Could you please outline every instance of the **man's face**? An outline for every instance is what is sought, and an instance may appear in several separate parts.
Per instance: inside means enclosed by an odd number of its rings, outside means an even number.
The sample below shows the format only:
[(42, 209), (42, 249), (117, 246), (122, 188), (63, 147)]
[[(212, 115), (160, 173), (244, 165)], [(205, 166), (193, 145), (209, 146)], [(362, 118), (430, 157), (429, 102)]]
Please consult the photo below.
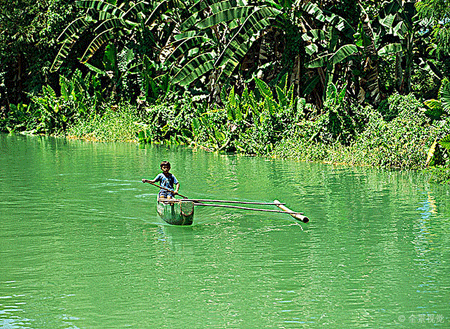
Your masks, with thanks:
[(167, 165), (163, 165), (162, 167), (161, 165), (161, 168), (164, 173), (168, 173), (170, 169), (171, 168)]

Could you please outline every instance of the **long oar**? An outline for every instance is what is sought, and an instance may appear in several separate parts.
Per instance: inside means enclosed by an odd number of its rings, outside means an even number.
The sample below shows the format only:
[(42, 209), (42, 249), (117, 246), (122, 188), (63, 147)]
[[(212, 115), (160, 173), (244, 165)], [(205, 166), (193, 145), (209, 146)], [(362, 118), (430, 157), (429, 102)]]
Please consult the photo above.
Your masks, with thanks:
[[(255, 208), (242, 207), (238, 206), (227, 205), (213, 204), (197, 203), (193, 202), (195, 206), (205, 206), (216, 207), (229, 208), (247, 210), (277, 213), (285, 213), (289, 214), (293, 217), (306, 223), (308, 221), (307, 217), (303, 216), (302, 217), (302, 213), (290, 211), (280, 210), (263, 209)], [(300, 218), (305, 218), (306, 220), (305, 222), (303, 219)]]
[[(274, 203), (261, 202), (257, 202), (241, 201), (221, 200), (201, 199), (186, 199), (183, 201), (190, 201), (202, 203), (205, 202), (222, 203), (241, 204), (263, 205), (276, 205), (279, 203), (272, 202)], [(282, 203), (280, 204), (284, 205), (284, 203)]]
[(145, 182), (144, 180), (141, 182), (146, 183), (148, 183), (159, 188), (170, 192), (176, 195), (178, 195), (185, 199), (187, 199), (187, 197), (179, 193), (165, 187), (161, 186), (158, 185), (150, 182), (146, 180)]

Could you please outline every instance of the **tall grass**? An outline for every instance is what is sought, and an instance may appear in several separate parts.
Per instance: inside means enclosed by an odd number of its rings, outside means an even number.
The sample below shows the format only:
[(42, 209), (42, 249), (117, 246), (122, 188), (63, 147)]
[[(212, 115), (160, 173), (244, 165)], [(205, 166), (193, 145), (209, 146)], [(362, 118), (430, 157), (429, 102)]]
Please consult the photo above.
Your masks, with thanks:
[(130, 141), (137, 142), (137, 133), (141, 128), (138, 124), (138, 115), (135, 107), (127, 105), (109, 107), (102, 115), (97, 114), (81, 119), (69, 127), (66, 133), (68, 138), (75, 138), (96, 141), (119, 141), (128, 142)]

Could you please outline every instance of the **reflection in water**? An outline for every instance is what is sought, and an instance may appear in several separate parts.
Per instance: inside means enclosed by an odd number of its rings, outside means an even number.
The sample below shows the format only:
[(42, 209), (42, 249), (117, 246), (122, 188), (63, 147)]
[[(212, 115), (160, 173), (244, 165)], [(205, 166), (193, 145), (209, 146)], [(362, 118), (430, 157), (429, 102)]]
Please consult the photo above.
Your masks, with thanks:
[[(114, 143), (90, 143), (53, 138), (0, 135), (0, 167), (5, 169), (0, 176), (0, 327), (79, 328), (127, 327), (249, 328), (260, 327), (287, 328), (328, 326), (334, 328), (365, 327), (378, 328), (410, 326), (422, 319), (429, 325), (448, 327), (450, 317), (449, 234), (450, 229), (449, 188), (428, 185), (425, 178), (417, 173), (322, 165), (285, 160), (211, 154), (199, 150)], [(286, 214), (261, 213), (206, 207), (195, 210), (194, 226), (185, 227), (168, 226), (156, 214), (157, 188), (141, 183), (141, 178), (155, 176), (162, 160), (169, 160), (181, 185), (180, 192), (192, 198), (224, 199), (268, 202), (278, 199), (292, 209), (304, 212), (311, 220), (308, 224), (299, 223)]]
[(186, 227), (180, 227), (168, 225), (160, 226), (158, 231), (164, 236), (158, 240), (162, 241), (170, 246), (170, 250), (174, 253), (180, 255), (184, 257), (193, 256), (194, 254), (194, 233), (195, 235), (194, 228), (190, 226)]

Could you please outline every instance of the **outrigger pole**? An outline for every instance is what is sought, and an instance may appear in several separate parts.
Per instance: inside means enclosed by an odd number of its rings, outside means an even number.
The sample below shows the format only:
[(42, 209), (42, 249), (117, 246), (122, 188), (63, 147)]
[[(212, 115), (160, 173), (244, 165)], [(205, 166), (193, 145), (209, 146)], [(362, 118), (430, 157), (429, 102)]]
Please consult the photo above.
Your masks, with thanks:
[[(271, 203), (272, 202), (260, 202), (240, 201), (222, 200), (202, 199), (187, 199), (183, 201), (191, 201), (199, 203), (207, 202), (220, 203), (242, 204), (262, 205), (277, 205), (275, 202)], [(285, 204), (283, 203), (282, 203), (283, 205)]]
[(302, 213), (294, 213), (288, 208), (284, 206), (285, 205), (281, 203), (277, 200), (274, 200), (274, 203), (281, 209), (285, 212), (291, 215), (292, 217), (305, 223), (309, 222), (309, 218), (305, 216), (304, 217)]
[[(268, 209), (252, 208), (236, 206), (229, 205), (213, 204), (198, 203), (194, 202), (194, 206), (203, 206), (216, 207), (229, 208), (247, 210), (257, 211), (264, 212), (281, 213), (285, 213), (290, 215), (296, 219), (301, 221), (305, 223), (309, 221), (309, 219), (301, 213), (292, 211), (290, 210), (276, 210)], [(269, 204), (273, 205), (277, 205), (278, 204), (272, 203)]]

